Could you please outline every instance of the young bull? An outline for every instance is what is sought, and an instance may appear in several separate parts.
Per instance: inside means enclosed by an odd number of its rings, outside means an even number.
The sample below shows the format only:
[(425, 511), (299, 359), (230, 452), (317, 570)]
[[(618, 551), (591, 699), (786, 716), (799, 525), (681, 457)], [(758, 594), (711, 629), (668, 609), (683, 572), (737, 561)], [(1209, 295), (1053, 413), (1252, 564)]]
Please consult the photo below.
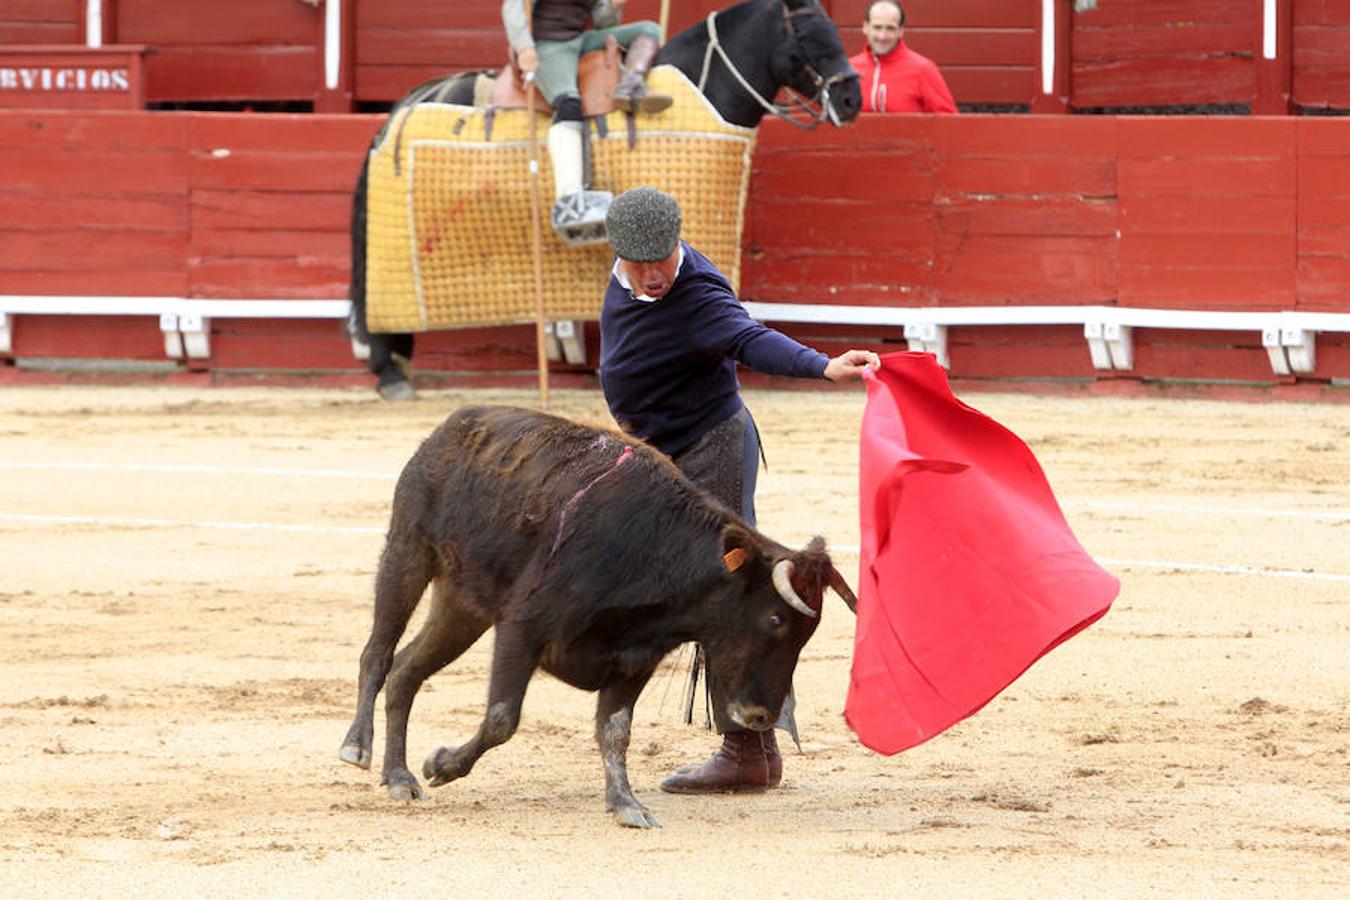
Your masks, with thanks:
[[(644, 828), (660, 824), (632, 792), (625, 769), (634, 702), (664, 656), (683, 642), (698, 641), (706, 651), (713, 696), (726, 697), (728, 716), (744, 728), (771, 729), (789, 690), (798, 654), (817, 626), (825, 587), (830, 586), (852, 606), (855, 599), (817, 538), (796, 553), (759, 533), (682, 476), (663, 454), (625, 437), (533, 411), (501, 407), (466, 407), (454, 413), (426, 440), (406, 465), (396, 487), (390, 526), (377, 577), (373, 631), (361, 655), (357, 712), (340, 752), (341, 760), (368, 769), (372, 761), (374, 699), (383, 685), (386, 690), (386, 743), (382, 779), (395, 799), (420, 799), (424, 792), (406, 764), (406, 731), (412, 700), (423, 681), (465, 652), (489, 627), (496, 627), (486, 716), (474, 737), (457, 748), (439, 748), (424, 761), (423, 774), (435, 787), (465, 776), (485, 750), (509, 740), (517, 726), (528, 681), (537, 667), (584, 691), (598, 691), (595, 732), (604, 762), (607, 807), (622, 825)], [(393, 651), (428, 583), (432, 585), (431, 609), (420, 633), (396, 655)]]

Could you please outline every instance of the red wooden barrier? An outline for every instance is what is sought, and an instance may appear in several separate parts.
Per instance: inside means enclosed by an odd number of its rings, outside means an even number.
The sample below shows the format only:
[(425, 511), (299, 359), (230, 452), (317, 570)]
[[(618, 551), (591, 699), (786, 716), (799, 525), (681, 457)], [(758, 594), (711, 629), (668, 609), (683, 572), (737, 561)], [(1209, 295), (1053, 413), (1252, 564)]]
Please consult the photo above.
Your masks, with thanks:
[[(320, 112), (347, 111), (355, 101), (392, 102), (423, 81), (446, 73), (501, 65), (508, 55), (497, 0), (240, 0), (227, 4), (182, 3), (177, 0), (101, 0), (101, 43), (148, 44), (157, 52), (148, 59), (148, 99), (153, 102), (312, 101)], [(1060, 9), (1059, 69), (1068, 70), (1069, 104), (1076, 108), (1213, 104), (1251, 105), (1255, 113), (1284, 113), (1290, 103), (1307, 108), (1350, 108), (1350, 5), (1340, 0), (1274, 0), (1278, 15), (1275, 58), (1265, 56), (1263, 4), (1254, 0), (1111, 0), (1076, 13), (1070, 0), (1055, 0)], [(1048, 112), (1039, 84), (1041, 0), (908, 0), (907, 42), (939, 64), (958, 102), (969, 104), (1027, 104)], [(0, 44), (84, 44), (86, 0), (0, 0)], [(861, 22), (869, 0), (821, 0), (838, 25), (848, 53), (862, 49)], [(670, 34), (696, 23), (731, 0), (682, 0), (672, 4)], [(658, 18), (661, 0), (629, 0), (626, 19)], [(326, 17), (335, 5), (340, 11), (340, 31), (330, 43)]]
[(80, 22), (78, 0), (5, 0), (0, 5), (0, 44), (61, 44), (81, 42), (82, 26)]
[[(867, 116), (852, 128), (803, 133), (776, 122), (763, 126), (752, 174), (741, 293), (751, 300), (885, 306), (1112, 305), (1154, 308), (1350, 312), (1350, 123), (1340, 118), (969, 117)], [(363, 152), (382, 117), (0, 111), (0, 206), (13, 213), (0, 252), (0, 295), (169, 296), (197, 298), (339, 298), (347, 295), (350, 192)], [(953, 328), (950, 343), (956, 375), (1094, 377), (1080, 327), (1056, 326)], [(1134, 375), (1272, 380), (1259, 334), (1136, 331)], [(333, 322), (221, 321), (209, 366), (357, 367)], [(19, 317), (14, 340), (19, 355), (163, 355), (156, 323), (144, 319)], [(531, 330), (502, 328), (427, 336), (418, 343), (421, 367), (463, 370), (529, 369)], [(801, 325), (791, 332), (832, 346), (863, 341), (886, 347), (903, 345), (897, 328)], [(1318, 340), (1318, 377), (1350, 377), (1350, 337), (1325, 334)]]
[(1298, 0), (1294, 5), (1294, 41), (1295, 66), (1293, 90), (1295, 102), (1302, 106), (1350, 109), (1350, 4), (1340, 0)]

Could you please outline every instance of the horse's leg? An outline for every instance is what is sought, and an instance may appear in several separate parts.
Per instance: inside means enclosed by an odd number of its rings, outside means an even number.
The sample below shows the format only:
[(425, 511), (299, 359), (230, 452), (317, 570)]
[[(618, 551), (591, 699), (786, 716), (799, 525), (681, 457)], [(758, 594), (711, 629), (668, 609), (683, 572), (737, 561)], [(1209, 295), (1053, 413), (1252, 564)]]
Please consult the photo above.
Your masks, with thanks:
[(351, 278), (349, 288), (351, 307), (347, 323), (349, 337), (369, 347), (368, 367), (377, 377), (377, 392), (387, 400), (411, 399), (415, 394), (407, 379), (407, 370), (411, 364), (414, 343), (412, 334), (395, 333), (383, 334), (369, 332), (366, 323), (366, 239), (367, 235), (366, 204), (368, 189), (368, 176), (364, 162), (353, 195), (351, 218)]

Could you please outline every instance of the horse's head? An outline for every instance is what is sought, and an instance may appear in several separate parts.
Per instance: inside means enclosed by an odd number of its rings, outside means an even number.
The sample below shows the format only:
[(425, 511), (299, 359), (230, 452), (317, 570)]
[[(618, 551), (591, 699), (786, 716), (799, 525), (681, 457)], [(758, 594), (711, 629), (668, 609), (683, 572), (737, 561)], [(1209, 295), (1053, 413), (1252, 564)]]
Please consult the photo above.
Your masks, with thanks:
[(831, 122), (836, 125), (855, 119), (861, 110), (862, 100), (859, 75), (850, 65), (834, 23), (817, 0), (780, 0), (789, 40), (778, 48), (771, 62), (774, 74), (780, 82), (810, 100), (817, 107), (813, 112), (818, 120)]
[[(817, 0), (747, 0), (725, 10), (710, 13), (705, 20), (682, 31), (663, 47), (657, 61), (676, 66), (689, 78), (727, 121), (746, 127), (756, 127), (767, 112), (809, 130), (825, 120), (838, 124), (853, 120), (860, 113), (862, 100), (858, 74), (851, 68), (834, 24)], [(795, 103), (806, 108), (813, 121), (805, 124), (790, 115), (790, 106), (770, 102), (784, 86), (796, 94)]]

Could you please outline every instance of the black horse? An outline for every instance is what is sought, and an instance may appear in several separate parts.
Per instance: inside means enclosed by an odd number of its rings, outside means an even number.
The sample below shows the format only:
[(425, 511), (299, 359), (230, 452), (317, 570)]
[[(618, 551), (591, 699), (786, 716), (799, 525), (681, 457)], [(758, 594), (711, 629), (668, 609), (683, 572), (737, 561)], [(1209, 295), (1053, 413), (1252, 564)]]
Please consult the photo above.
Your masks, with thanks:
[[(771, 102), (784, 87), (811, 101), (797, 103), (814, 121), (806, 128), (827, 120), (836, 125), (855, 119), (861, 108), (860, 80), (849, 64), (835, 25), (816, 0), (749, 0), (719, 12), (675, 36), (661, 48), (655, 63), (675, 66), (699, 88), (726, 121), (754, 129), (768, 112), (802, 125)], [(389, 400), (413, 396), (405, 374), (413, 352), (413, 334), (367, 332), (365, 310), (367, 173), (364, 163), (354, 193), (352, 216), (351, 312), (346, 327), (351, 338), (370, 347), (369, 368), (378, 378), (377, 391)], [(473, 78), (457, 75), (424, 84), (399, 101), (392, 112), (429, 100), (460, 105), (473, 105)], [(384, 128), (373, 142), (382, 140)]]

